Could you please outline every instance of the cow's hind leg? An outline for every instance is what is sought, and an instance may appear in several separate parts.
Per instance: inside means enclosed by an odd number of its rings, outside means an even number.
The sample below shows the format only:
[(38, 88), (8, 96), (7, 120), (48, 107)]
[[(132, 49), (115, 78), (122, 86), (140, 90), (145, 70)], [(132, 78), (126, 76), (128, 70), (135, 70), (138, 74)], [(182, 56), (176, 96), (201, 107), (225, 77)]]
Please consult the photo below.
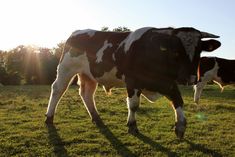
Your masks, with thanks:
[(97, 86), (97, 82), (88, 77), (87, 75), (83, 74), (79, 74), (79, 79), (78, 83), (80, 86), (79, 93), (88, 112), (91, 118), (93, 123), (99, 124), (100, 120), (100, 118), (97, 111), (94, 99), (94, 94), (96, 90)]
[(51, 92), (48, 106), (46, 114), (46, 119), (45, 123), (48, 124), (53, 124), (53, 120), (56, 107), (59, 102), (60, 99), (66, 90), (72, 78), (76, 73), (72, 71), (71, 71), (63, 66), (64, 65), (59, 65), (58, 68), (57, 73), (57, 77), (53, 84), (52, 84), (51, 88)]
[(127, 99), (128, 115), (127, 123), (128, 129), (128, 133), (134, 134), (138, 133), (138, 130), (136, 120), (136, 111), (138, 110), (140, 101), (140, 94), (141, 94), (139, 90), (135, 89), (127, 89), (128, 95)]

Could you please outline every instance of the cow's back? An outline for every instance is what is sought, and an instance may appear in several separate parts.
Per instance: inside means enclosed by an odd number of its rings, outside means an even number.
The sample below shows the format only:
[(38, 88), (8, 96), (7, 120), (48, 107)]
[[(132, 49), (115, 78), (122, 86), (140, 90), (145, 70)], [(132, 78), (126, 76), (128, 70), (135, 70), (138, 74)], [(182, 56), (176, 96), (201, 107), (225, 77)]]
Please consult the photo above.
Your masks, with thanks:
[(119, 71), (122, 70), (116, 66), (121, 65), (122, 59), (124, 54), (122, 50), (120, 52), (119, 49), (124, 49), (120, 45), (127, 37), (131, 33), (127, 32), (106, 32), (90, 30), (86, 31), (82, 31), (80, 34), (79, 31), (74, 32), (69, 38), (66, 43), (63, 56), (67, 53), (74, 57), (78, 57), (84, 54), (87, 56), (89, 72), (96, 81), (101, 84), (105, 86), (109, 89), (114, 86), (123, 86), (122, 76), (118, 77), (119, 72), (120, 74), (124, 73)]

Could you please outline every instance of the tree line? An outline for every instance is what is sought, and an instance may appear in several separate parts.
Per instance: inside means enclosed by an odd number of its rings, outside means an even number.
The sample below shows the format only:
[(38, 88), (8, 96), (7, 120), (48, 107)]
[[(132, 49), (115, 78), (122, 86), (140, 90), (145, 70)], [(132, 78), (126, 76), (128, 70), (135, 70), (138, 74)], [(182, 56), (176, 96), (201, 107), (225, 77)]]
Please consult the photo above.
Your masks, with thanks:
[(0, 83), (4, 85), (10, 85), (31, 84), (51, 84), (55, 78), (56, 74), (56, 68), (59, 62), (60, 55), (62, 54), (63, 47), (64, 43), (60, 43), (56, 48), (51, 49), (31, 46), (27, 46), (21, 45), (11, 50), (7, 51), (0, 51)]
[[(5, 85), (10, 85), (31, 84), (36, 85), (47, 84), (51, 84), (55, 80), (56, 74), (56, 69), (60, 59), (64, 46), (64, 42), (60, 42), (56, 47), (51, 49), (47, 48), (31, 46), (20, 45), (8, 51), (4, 51), (0, 50), (0, 84)], [(121, 32), (130, 31), (127, 27), (119, 27), (112, 30), (113, 31), (117, 31)], [(110, 31), (108, 27), (102, 27), (101, 30), (104, 31)]]

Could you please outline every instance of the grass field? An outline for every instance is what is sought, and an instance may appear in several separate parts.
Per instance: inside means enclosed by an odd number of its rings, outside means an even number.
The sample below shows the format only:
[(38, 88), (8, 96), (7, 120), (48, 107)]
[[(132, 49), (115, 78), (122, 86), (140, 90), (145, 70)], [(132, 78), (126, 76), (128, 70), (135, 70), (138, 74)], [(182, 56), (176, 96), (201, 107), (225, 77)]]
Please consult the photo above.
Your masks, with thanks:
[(155, 103), (151, 104), (142, 98), (140, 109), (137, 114), (137, 123), (139, 127), (140, 134), (134, 136), (127, 133), (126, 120), (127, 116), (126, 97), (125, 89), (114, 89), (112, 96), (106, 96), (102, 89), (98, 88), (96, 97), (97, 107), (103, 122), (103, 126), (99, 128), (92, 123), (84, 106), (78, 94), (78, 86), (71, 86), (62, 99), (57, 109), (55, 117), (55, 125), (47, 128), (44, 123), (46, 110), (50, 91), (50, 86), (8, 86), (0, 87), (0, 157), (11, 156), (187, 156), (235, 156), (235, 87), (229, 85), (222, 94), (216, 85), (210, 85), (205, 88), (201, 100), (200, 108), (193, 103), (193, 94), (192, 87), (181, 87), (182, 94), (184, 98), (185, 105), (184, 109), (188, 124), (184, 140), (178, 140), (173, 132), (172, 127), (174, 124), (174, 112), (168, 100), (164, 96)]

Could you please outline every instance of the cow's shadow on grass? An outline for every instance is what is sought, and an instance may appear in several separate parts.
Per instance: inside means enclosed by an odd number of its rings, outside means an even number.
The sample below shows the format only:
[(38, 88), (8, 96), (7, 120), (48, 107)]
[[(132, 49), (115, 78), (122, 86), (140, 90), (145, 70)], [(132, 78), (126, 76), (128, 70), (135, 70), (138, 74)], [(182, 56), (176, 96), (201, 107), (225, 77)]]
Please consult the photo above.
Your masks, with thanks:
[(214, 150), (206, 148), (206, 147), (200, 144), (196, 144), (192, 142), (185, 139), (184, 140), (185, 142), (189, 144), (192, 150), (200, 151), (201, 152), (205, 154), (211, 156), (220, 157), (224, 156), (222, 154)]
[(169, 149), (165, 147), (164, 147), (158, 143), (154, 141), (150, 138), (146, 136), (141, 133), (136, 134), (134, 136), (138, 138), (140, 140), (149, 145), (154, 149), (158, 151), (160, 151), (166, 154), (167, 156), (172, 157), (176, 157), (178, 156), (176, 152), (174, 152)]
[[(118, 139), (117, 138), (103, 122), (102, 119), (98, 125), (97, 125), (100, 130), (101, 133), (109, 140), (112, 145), (116, 150), (120, 156), (126, 156), (130, 157), (135, 156), (139, 156), (131, 152), (128, 148), (124, 146), (122, 142)], [(158, 151), (164, 152), (166, 155), (171, 156), (177, 157), (177, 154), (159, 144), (148, 137), (140, 133), (133, 135), (134, 136), (145, 143), (149, 145), (154, 149)]]
[(101, 119), (98, 124), (97, 125), (97, 126), (102, 134), (107, 138), (112, 145), (115, 150), (117, 151), (120, 156), (125, 157), (136, 157), (137, 155), (133, 153), (125, 146), (124, 145), (110, 130), (103, 122)]
[(68, 156), (67, 151), (64, 147), (64, 144), (57, 131), (56, 127), (53, 125), (47, 125), (48, 132), (48, 136), (50, 144), (54, 145), (53, 146), (53, 151), (55, 155), (55, 156), (60, 157), (66, 157)]

